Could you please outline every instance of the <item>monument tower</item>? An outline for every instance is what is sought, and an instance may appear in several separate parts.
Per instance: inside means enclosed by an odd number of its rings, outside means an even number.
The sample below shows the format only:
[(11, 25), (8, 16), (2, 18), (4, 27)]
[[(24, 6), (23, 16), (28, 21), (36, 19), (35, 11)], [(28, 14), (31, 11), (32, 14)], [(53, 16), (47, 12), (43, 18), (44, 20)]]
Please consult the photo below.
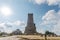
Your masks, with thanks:
[(29, 13), (28, 16), (27, 25), (25, 29), (25, 32), (23, 33), (28, 34), (32, 34), (36, 33), (36, 29), (33, 18), (33, 14)]

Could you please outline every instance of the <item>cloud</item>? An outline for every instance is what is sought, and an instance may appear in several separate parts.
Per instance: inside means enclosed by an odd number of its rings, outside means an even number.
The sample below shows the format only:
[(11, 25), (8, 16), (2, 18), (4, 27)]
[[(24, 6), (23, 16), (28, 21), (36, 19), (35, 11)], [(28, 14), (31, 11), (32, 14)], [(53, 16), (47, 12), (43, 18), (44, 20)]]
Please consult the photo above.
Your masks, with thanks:
[(37, 31), (39, 33), (43, 33), (44, 35), (45, 31), (46, 30), (43, 30), (42, 28)]
[(59, 32), (60, 28), (60, 17), (59, 19), (60, 15), (60, 9), (57, 13), (55, 10), (50, 10), (42, 17), (42, 21), (40, 25), (43, 25), (49, 27), (49, 30), (58, 34), (60, 34), (60, 30)]
[(45, 2), (46, 0), (41, 1), (43, 0), (35, 0), (35, 3), (40, 4), (46, 3)]
[(20, 21), (18, 20), (12, 23), (15, 25), (20, 26), (24, 26), (25, 25), (23, 21)]
[(4, 32), (9, 33), (13, 32), (12, 31), (11, 29), (4, 29)]
[(29, 0), (29, 2), (32, 2), (39, 5), (45, 3), (47, 1), (45, 0), (41, 1), (43, 0)]
[(58, 0), (46, 0), (49, 6), (50, 5), (59, 5), (60, 3), (59, 4), (60, 1)]
[(3, 27), (5, 28), (5, 23), (0, 23), (0, 28), (4, 28)]
[(57, 21), (56, 12), (53, 10), (51, 10), (47, 12), (42, 18), (43, 21), (45, 21), (41, 24), (45, 24), (45, 25), (49, 23), (51, 23), (56, 24), (52, 22), (56, 22)]
[(39, 5), (41, 4), (45, 4), (45, 3), (49, 5), (59, 5), (60, 7), (60, 0), (35, 0), (31, 1), (33, 0), (28, 0)]
[[(17, 20), (13, 22), (1, 22), (0, 25), (0, 30), (8, 33), (13, 32), (12, 31), (14, 30), (10, 30), (15, 26), (16, 28), (17, 26), (20, 27), (25, 27), (25, 23), (23, 21)], [(9, 32), (9, 31), (10, 31), (10, 32)]]
[(8, 22), (4, 25), (9, 27), (16, 26), (25, 26), (25, 23), (23, 21), (17, 20), (12, 22)]
[(5, 26), (9, 28), (10, 27), (11, 27), (13, 26), (9, 24), (5, 24)]

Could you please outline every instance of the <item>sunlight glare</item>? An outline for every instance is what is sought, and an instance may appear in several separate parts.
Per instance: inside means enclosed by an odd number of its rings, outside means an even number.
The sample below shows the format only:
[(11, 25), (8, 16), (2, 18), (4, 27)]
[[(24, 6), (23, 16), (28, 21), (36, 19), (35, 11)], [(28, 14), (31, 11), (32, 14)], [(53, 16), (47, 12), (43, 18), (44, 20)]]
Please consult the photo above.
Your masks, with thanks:
[(12, 14), (12, 10), (8, 7), (5, 6), (1, 8), (1, 13), (5, 16), (10, 16)]

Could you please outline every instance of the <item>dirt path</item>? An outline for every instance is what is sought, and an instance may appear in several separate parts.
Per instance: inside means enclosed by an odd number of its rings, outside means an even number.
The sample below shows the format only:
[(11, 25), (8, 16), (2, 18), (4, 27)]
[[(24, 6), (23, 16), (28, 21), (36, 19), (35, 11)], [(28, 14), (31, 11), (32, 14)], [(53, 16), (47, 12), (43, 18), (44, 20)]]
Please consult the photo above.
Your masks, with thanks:
[(9, 37), (4, 37), (0, 38), (0, 40), (18, 40), (20, 39), (16, 37), (18, 36), (13, 36)]

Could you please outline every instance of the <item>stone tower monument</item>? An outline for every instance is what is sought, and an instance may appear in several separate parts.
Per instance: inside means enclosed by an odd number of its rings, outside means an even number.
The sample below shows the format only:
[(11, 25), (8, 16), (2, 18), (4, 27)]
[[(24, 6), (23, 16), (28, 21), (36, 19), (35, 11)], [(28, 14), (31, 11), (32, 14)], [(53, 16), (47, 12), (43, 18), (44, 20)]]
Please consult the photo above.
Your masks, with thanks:
[(29, 13), (31, 14), (28, 14), (27, 27), (26, 25), (25, 32), (23, 33), (30, 35), (28, 34), (32, 34), (36, 33), (36, 29), (33, 18), (33, 14)]

